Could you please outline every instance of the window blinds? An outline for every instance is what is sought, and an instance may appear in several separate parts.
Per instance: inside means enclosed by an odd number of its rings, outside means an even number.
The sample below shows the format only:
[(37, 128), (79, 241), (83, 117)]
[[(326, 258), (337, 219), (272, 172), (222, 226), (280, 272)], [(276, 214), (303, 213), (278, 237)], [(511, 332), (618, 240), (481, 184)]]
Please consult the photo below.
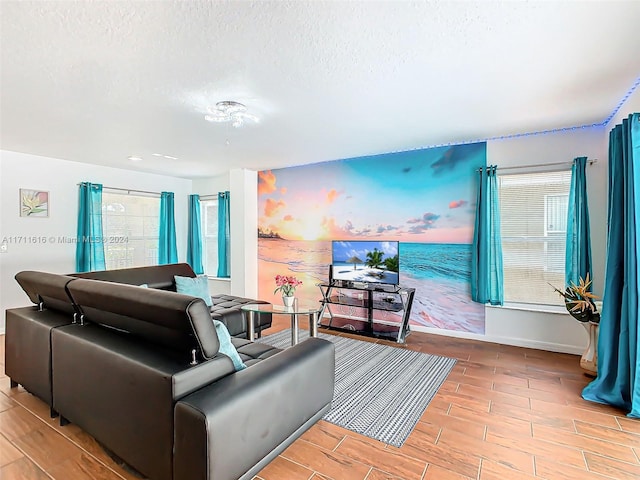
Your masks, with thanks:
[(566, 237), (568, 200), (571, 178), (571, 170), (549, 172), (499, 175), (499, 185), (504, 274), (504, 302), (512, 302), (551, 305), (563, 305), (562, 299), (553, 289), (552, 285), (562, 289), (564, 285), (565, 247)]

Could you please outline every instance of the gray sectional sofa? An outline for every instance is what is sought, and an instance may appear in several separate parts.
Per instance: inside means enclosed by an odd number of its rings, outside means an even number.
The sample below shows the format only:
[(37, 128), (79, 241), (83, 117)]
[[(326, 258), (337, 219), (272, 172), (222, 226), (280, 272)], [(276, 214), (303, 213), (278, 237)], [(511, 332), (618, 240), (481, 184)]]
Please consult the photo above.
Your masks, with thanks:
[[(13, 386), (19, 384), (48, 403), (53, 414), (60, 413), (62, 423), (69, 421), (79, 426), (141, 474), (153, 480), (231, 480), (251, 478), (329, 410), (334, 388), (334, 348), (330, 341), (312, 338), (284, 351), (243, 339), (242, 316), (235, 316), (239, 307), (227, 306), (231, 311), (210, 310), (202, 299), (168, 291), (171, 287), (146, 289), (137, 286), (144, 272), (132, 268), (135, 283), (127, 285), (107, 279), (83, 278), (39, 272), (22, 272), (15, 276), (35, 306), (7, 310), (5, 368)], [(228, 314), (229, 329), (237, 334), (230, 339), (248, 368), (236, 372), (231, 359), (219, 352), (220, 342), (212, 321), (212, 312), (223, 321)], [(184, 266), (174, 266), (177, 275), (184, 273)], [(170, 265), (161, 270), (168, 276)], [(258, 328), (271, 320), (263, 319)]]

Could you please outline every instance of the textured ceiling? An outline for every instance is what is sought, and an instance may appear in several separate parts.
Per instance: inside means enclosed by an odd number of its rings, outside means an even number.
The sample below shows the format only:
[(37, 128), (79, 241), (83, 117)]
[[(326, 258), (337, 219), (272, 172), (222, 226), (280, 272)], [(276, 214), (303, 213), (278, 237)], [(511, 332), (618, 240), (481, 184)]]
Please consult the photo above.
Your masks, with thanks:
[[(0, 148), (83, 162), (189, 177), (215, 175), (234, 168), (264, 169), (417, 148), (431, 145), (599, 123), (607, 118), (640, 76), (640, 1), (415, 2), (409, 1), (185, 1), (1, 2)], [(229, 124), (212, 124), (202, 119), (207, 107), (225, 99), (243, 102), (262, 122), (236, 129)], [(155, 157), (152, 152), (175, 156), (178, 160)], [(125, 158), (137, 155), (144, 159), (134, 164)]]

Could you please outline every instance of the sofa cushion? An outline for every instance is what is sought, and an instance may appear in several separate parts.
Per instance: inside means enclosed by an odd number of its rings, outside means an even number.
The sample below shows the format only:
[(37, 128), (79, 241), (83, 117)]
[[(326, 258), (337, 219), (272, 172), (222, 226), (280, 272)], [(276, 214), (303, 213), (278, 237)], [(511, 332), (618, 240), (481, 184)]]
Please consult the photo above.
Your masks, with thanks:
[(176, 288), (176, 292), (179, 293), (196, 297), (201, 298), (205, 301), (206, 305), (210, 307), (213, 305), (210, 293), (209, 294), (208, 278), (205, 276), (190, 277), (174, 276)]
[(243, 361), (248, 367), (274, 355), (282, 351), (282, 350), (264, 343), (254, 342), (245, 339), (237, 338), (232, 338), (232, 342)]
[[(246, 336), (247, 329), (245, 316), (241, 310), (241, 306), (248, 304), (256, 304), (269, 303), (263, 301), (223, 294), (213, 294), (212, 299), (213, 305), (210, 309), (212, 318), (224, 322), (232, 336)], [(257, 332), (272, 325), (271, 324), (271, 314), (264, 315), (259, 313), (256, 317), (255, 325)]]

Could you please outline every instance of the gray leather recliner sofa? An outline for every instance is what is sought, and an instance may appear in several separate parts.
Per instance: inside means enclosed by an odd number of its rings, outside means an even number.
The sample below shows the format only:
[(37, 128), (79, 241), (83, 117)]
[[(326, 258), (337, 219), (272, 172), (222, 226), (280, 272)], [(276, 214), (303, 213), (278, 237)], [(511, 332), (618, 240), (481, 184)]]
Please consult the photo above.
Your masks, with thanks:
[(152, 480), (231, 480), (251, 478), (329, 410), (334, 388), (334, 347), (330, 342), (313, 338), (283, 351), (237, 337), (231, 340), (248, 368), (236, 372), (230, 359), (218, 352), (219, 342), (209, 309), (201, 299), (163, 290), (39, 272), (23, 272), (16, 276), (37, 306), (7, 310), (6, 372), (14, 385), (18, 383), (50, 403), (63, 420), (75, 423), (135, 469)]

